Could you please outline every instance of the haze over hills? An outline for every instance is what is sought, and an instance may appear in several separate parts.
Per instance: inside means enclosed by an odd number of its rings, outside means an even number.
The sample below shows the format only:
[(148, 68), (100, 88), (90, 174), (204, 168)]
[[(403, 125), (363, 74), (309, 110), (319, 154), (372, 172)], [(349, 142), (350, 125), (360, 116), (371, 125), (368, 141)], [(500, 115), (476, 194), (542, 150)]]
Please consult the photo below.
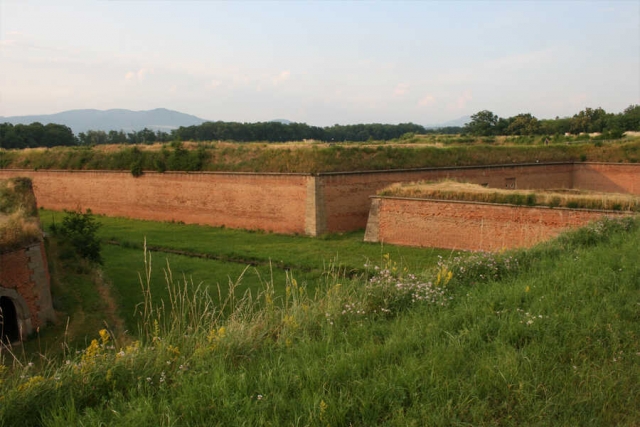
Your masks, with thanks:
[[(108, 110), (86, 109), (69, 110), (54, 114), (0, 117), (0, 123), (23, 124), (30, 124), (38, 121), (44, 125), (51, 123), (66, 125), (77, 135), (82, 132), (86, 132), (90, 130), (103, 131), (107, 132), (112, 130), (129, 132), (134, 131), (139, 131), (146, 128), (156, 131), (164, 131), (168, 132), (181, 126), (187, 126), (198, 125), (211, 120), (202, 119), (196, 116), (162, 108), (158, 108), (153, 110), (135, 111), (124, 109), (112, 109)], [(470, 121), (470, 115), (443, 123), (424, 126), (427, 128), (439, 128), (453, 126), (462, 126)], [(290, 124), (294, 122), (283, 118), (278, 118), (270, 121), (285, 124)]]
[(162, 108), (140, 111), (135, 111), (124, 109), (116, 109), (104, 110), (88, 109), (70, 110), (54, 114), (4, 117), (0, 117), (0, 123), (23, 124), (30, 124), (34, 122), (63, 124), (71, 128), (76, 135), (89, 130), (101, 130), (107, 132), (111, 130), (138, 131), (147, 128), (155, 131), (159, 130), (168, 131), (183, 126), (199, 125), (207, 120), (188, 114)]
[(455, 127), (462, 127), (466, 124), (470, 122), (471, 122), (471, 116), (464, 116), (457, 119), (448, 121), (440, 124), (425, 126), (427, 128), (434, 128)]

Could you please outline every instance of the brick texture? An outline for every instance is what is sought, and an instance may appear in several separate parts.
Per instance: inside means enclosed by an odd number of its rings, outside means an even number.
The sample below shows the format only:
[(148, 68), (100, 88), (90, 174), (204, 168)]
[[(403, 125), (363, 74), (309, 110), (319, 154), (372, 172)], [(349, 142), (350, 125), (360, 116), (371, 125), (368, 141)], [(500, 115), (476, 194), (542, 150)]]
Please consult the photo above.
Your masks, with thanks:
[(636, 195), (640, 194), (640, 164), (618, 164), (596, 163), (576, 163), (574, 169), (574, 188), (597, 191), (637, 194)]
[(305, 233), (307, 187), (308, 175), (270, 174), (190, 173), (147, 173), (135, 179), (129, 172), (79, 171), (0, 171), (0, 176), (27, 176), (33, 179), (35, 195), (39, 206), (57, 210), (68, 209), (91, 209), (94, 213), (160, 221), (177, 221), (245, 229), (258, 229), (283, 233)]
[(573, 188), (573, 163), (558, 164), (474, 167), (458, 168), (438, 168), (419, 170), (330, 174), (320, 174), (324, 190), (324, 194), (326, 230), (330, 232), (340, 232), (366, 228), (370, 204), (370, 196), (375, 195), (377, 191), (393, 183), (426, 180), (452, 179), (482, 184), (495, 188), (510, 187), (524, 189)]
[(497, 251), (505, 248), (528, 247), (553, 237), (567, 229), (582, 226), (604, 216), (620, 216), (626, 213), (589, 210), (576, 210), (560, 208), (527, 207), (480, 203), (443, 201), (437, 200), (376, 197), (373, 202), (377, 207), (377, 218), (369, 218), (373, 228), (366, 230), (366, 241), (412, 246), (434, 247), (467, 250)]
[(38, 171), (0, 170), (0, 177), (28, 176), (33, 179), (38, 205), (53, 209), (91, 208), (94, 212), (110, 215), (164, 221), (171, 220), (244, 229), (258, 229), (283, 233), (299, 233), (313, 236), (328, 232), (341, 232), (365, 228), (370, 208), (370, 196), (391, 183), (449, 178), (468, 181), (496, 188), (510, 187), (524, 189), (577, 188), (596, 190), (640, 193), (640, 165), (587, 163), (560, 163), (556, 164), (541, 164), (438, 168), (415, 170), (342, 173), (323, 173), (315, 175), (297, 174), (205, 173), (160, 173), (149, 172), (138, 178), (133, 178), (129, 172), (93, 171)]
[[(18, 310), (23, 316), (22, 320), (27, 321), (23, 325), (25, 334), (31, 333), (33, 329), (43, 325), (48, 321), (53, 321), (55, 316), (52, 305), (50, 290), (50, 280), (44, 246), (41, 242), (13, 251), (0, 253), (0, 295), (11, 297)], [(12, 298), (18, 294), (20, 299)], [(15, 291), (7, 294), (6, 290)], [(25, 307), (21, 307), (24, 302)]]

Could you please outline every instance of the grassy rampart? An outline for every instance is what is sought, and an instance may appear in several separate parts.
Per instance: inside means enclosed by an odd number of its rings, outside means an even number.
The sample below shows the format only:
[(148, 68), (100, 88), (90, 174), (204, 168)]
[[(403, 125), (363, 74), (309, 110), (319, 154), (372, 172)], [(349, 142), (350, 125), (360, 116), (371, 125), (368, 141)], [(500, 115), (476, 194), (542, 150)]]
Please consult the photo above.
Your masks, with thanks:
[[(289, 276), (282, 284), (286, 291), (279, 299), (267, 283), (257, 298), (230, 298), (223, 303), (232, 313), (221, 317), (221, 309), (203, 289), (186, 286), (182, 279), (168, 278), (169, 297), (162, 306), (147, 297), (142, 305), (141, 330), (137, 341), (125, 342), (107, 330), (95, 331), (95, 338), (80, 354), (69, 353), (63, 361), (45, 356), (26, 360), (3, 353), (7, 366), (0, 368), (0, 424), (27, 426), (110, 425), (320, 425), (537, 425), (604, 425), (635, 426), (640, 422), (640, 329), (637, 316), (640, 236), (637, 221), (629, 218), (618, 221), (605, 220), (528, 251), (470, 255), (441, 260), (437, 268), (422, 275), (402, 270), (389, 258), (360, 276), (348, 278), (336, 270), (327, 269), (314, 297)], [(145, 280), (151, 274), (142, 274), (146, 290), (154, 286)]]
[(631, 138), (618, 142), (597, 143), (580, 141), (571, 144), (563, 143), (544, 145), (499, 144), (495, 143), (483, 144), (395, 143), (337, 144), (333, 145), (310, 143), (266, 144), (256, 143), (237, 144), (231, 143), (189, 143), (181, 144), (124, 146), (62, 147), (48, 149), (0, 150), (0, 166), (7, 168), (95, 170), (129, 170), (136, 175), (145, 171), (220, 171), (301, 173), (401, 169), (411, 168), (562, 161), (640, 162), (640, 138)]

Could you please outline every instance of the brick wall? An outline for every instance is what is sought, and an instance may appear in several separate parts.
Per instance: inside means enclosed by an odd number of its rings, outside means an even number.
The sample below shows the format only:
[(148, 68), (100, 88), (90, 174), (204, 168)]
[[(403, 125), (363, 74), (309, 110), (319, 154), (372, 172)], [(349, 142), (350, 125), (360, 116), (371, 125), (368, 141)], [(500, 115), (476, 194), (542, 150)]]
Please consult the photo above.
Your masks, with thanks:
[(597, 191), (637, 194), (636, 195), (640, 194), (640, 164), (622, 164), (600, 163), (576, 163), (574, 167), (573, 182), (574, 180), (574, 188)]
[(605, 215), (612, 216), (626, 215), (626, 213), (589, 210), (576, 210), (560, 208), (528, 207), (481, 203), (385, 197), (374, 197), (369, 222), (365, 236), (366, 241), (412, 246), (434, 247), (467, 250), (496, 251), (505, 248), (528, 247), (557, 235), (565, 229), (582, 226)]
[(50, 289), (50, 280), (47, 262), (43, 243), (39, 242), (20, 249), (8, 252), (0, 253), (0, 296), (6, 296), (10, 298), (16, 307), (23, 331), (23, 335), (29, 334), (36, 328), (43, 325), (48, 321), (53, 321), (55, 316), (53, 310)]
[(171, 220), (233, 228), (258, 229), (283, 233), (305, 233), (307, 229), (306, 222), (315, 212), (307, 212), (307, 208), (314, 209), (315, 205), (306, 203), (310, 175), (282, 174), (185, 173), (147, 173), (135, 179), (129, 172), (83, 171), (0, 171), (0, 178), (11, 176), (27, 176), (32, 178), (38, 206), (59, 210), (66, 209), (89, 208), (95, 213), (151, 220), (166, 221)]
[(35, 192), (40, 206), (55, 209), (91, 208), (95, 213), (155, 220), (170, 220), (247, 229), (259, 229), (284, 233), (299, 233), (313, 236), (327, 232), (339, 232), (361, 229), (366, 226), (370, 205), (370, 196), (391, 183), (448, 178), (463, 180), (498, 188), (510, 186), (523, 189), (573, 188), (640, 193), (640, 165), (580, 163), (551, 164), (506, 165), (453, 168), (430, 168), (418, 170), (360, 172), (349, 173), (291, 174), (211, 173), (160, 173), (149, 172), (138, 178), (133, 178), (129, 172), (89, 171), (34, 171), (0, 170), (0, 177), (28, 176), (33, 179)]
[(451, 168), (435, 168), (419, 170), (323, 174), (319, 175), (324, 191), (325, 230), (331, 232), (340, 232), (365, 228), (370, 208), (370, 197), (379, 190), (393, 183), (426, 180), (454, 179), (467, 181), (495, 188), (513, 187), (523, 189), (573, 188), (573, 163), (560, 163), (558, 164), (545, 164)]

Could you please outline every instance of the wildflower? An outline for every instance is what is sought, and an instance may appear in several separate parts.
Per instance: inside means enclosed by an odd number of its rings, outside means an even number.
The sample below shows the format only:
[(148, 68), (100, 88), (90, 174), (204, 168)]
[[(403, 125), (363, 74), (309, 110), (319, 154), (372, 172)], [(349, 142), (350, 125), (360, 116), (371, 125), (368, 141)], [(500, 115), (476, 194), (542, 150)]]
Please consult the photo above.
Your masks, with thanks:
[(44, 382), (45, 382), (45, 378), (41, 376), (34, 376), (30, 378), (29, 378), (27, 382), (18, 386), (18, 391), (22, 392), (23, 391), (27, 391), (32, 388), (36, 387), (40, 384)]
[(105, 346), (109, 341), (110, 337), (108, 331), (105, 329), (101, 329), (99, 332), (99, 333), (101, 340), (102, 345)]
[(320, 420), (324, 421), (324, 417), (328, 406), (324, 400), (321, 400), (320, 404), (319, 405), (320, 409), (320, 413), (319, 416)]
[(95, 364), (95, 360), (100, 354), (100, 348), (97, 340), (95, 339), (91, 341), (89, 346), (85, 349), (84, 353), (81, 358), (81, 362), (82, 370), (85, 371)]
[(263, 399), (263, 395), (259, 394), (256, 396), (257, 400), (261, 400)]

